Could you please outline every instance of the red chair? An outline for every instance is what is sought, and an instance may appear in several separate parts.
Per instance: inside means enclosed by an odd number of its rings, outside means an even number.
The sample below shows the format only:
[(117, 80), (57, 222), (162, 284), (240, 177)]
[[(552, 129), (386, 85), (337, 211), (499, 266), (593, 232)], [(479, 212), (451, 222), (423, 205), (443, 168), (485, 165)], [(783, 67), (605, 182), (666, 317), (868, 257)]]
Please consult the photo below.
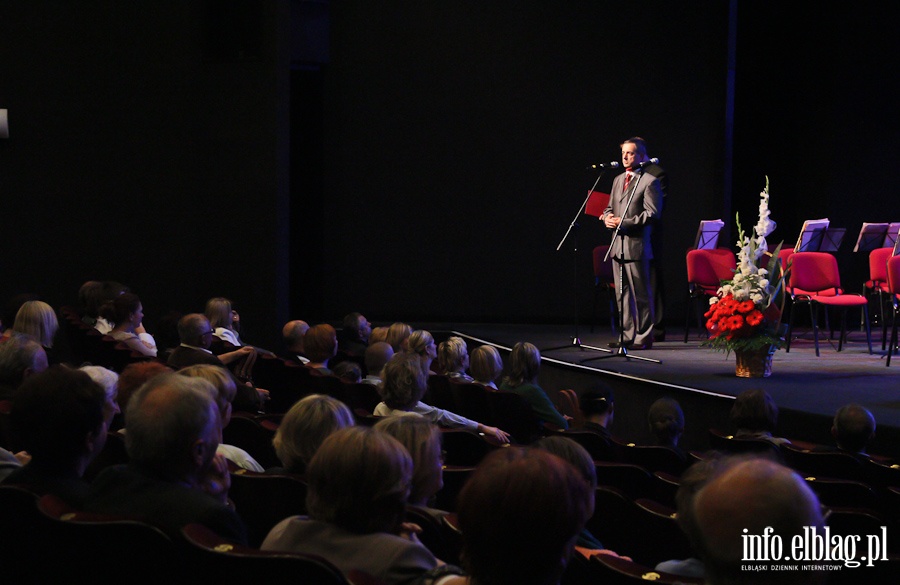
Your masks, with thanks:
[(892, 297), (893, 313), (893, 322), (887, 356), (886, 363), (886, 367), (890, 365), (891, 356), (894, 352), (898, 342), (898, 311), (898, 299), (900, 299), (900, 256), (893, 256), (888, 260), (887, 269), (888, 290)]
[[(602, 291), (606, 298), (609, 308), (610, 326), (614, 335), (616, 332), (616, 322), (617, 310), (615, 290), (615, 280), (613, 267), (612, 256), (610, 256), (604, 260), (610, 247), (609, 245), (602, 245), (593, 248), (593, 269), (595, 280), (594, 286), (593, 313), (591, 314), (596, 314), (597, 304), (598, 298)], [(593, 332), (593, 320), (590, 331)]]
[(846, 333), (846, 310), (857, 306), (862, 310), (869, 352), (872, 353), (870, 324), (868, 317), (867, 299), (859, 294), (845, 293), (841, 287), (840, 276), (836, 258), (832, 254), (821, 252), (797, 252), (790, 255), (790, 286), (792, 306), (787, 337), (786, 352), (790, 350), (795, 308), (798, 303), (809, 303), (810, 313), (815, 342), (816, 356), (820, 356), (818, 338), (817, 314), (819, 305), (841, 309), (841, 331), (837, 351), (841, 351)]
[(692, 249), (687, 252), (686, 261), (687, 266), (688, 296), (687, 300), (688, 308), (686, 314), (684, 343), (688, 343), (690, 315), (692, 311), (696, 312), (698, 328), (703, 329), (702, 316), (706, 309), (701, 310), (697, 307), (698, 299), (704, 299), (715, 296), (721, 282), (733, 278), (736, 265), (736, 256), (729, 248), (717, 248), (715, 249)]

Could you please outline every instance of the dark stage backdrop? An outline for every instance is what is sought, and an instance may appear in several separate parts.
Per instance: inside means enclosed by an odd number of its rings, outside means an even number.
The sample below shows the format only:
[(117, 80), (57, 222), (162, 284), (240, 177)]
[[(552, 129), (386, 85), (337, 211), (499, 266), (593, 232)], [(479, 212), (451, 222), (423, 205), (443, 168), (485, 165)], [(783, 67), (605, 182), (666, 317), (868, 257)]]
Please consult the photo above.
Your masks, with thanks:
[[(864, 259), (848, 252), (862, 221), (899, 220), (887, 169), (897, 154), (897, 126), (888, 89), (897, 40), (879, 26), (879, 15), (823, 8), (819, 3), (740, 4), (736, 37), (733, 183), (728, 183), (729, 2), (649, 2), (625, 14), (613, 2), (434, 2), (345, 0), (329, 4), (282, 0), (118, 2), (103, 0), (0, 2), (0, 108), (9, 108), (10, 139), (0, 139), (0, 215), (5, 227), (0, 279), (1, 298), (29, 289), (56, 305), (72, 302), (84, 279), (115, 279), (131, 285), (144, 299), (149, 328), (166, 309), (198, 310), (209, 296), (226, 295), (237, 301), (252, 341), (274, 345), (284, 318), (337, 321), (346, 311), (361, 310), (372, 320), (573, 322), (576, 303), (586, 318), (591, 296), (590, 249), (609, 238), (594, 218), (578, 217), (578, 229), (556, 250), (596, 176), (586, 165), (618, 159), (618, 142), (633, 134), (643, 135), (670, 175), (665, 237), (669, 321), (683, 322), (684, 256), (700, 220), (722, 217), (731, 229), (735, 210), (753, 224), (759, 190), (770, 175), (777, 238), (795, 239), (803, 219), (825, 217), (849, 231), (840, 258), (847, 288), (859, 290)], [(291, 59), (301, 36), (311, 57)], [(608, 191), (613, 175), (606, 175), (598, 187)]]

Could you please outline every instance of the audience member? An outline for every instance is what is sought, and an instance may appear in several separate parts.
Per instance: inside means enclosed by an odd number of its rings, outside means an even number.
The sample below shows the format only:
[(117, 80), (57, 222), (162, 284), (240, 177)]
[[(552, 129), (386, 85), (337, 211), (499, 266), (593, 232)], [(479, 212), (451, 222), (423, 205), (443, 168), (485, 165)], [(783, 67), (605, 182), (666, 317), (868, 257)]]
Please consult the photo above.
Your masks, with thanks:
[(48, 359), (45, 349), (36, 341), (29, 336), (13, 333), (0, 346), (0, 400), (12, 400), (23, 381), (30, 376), (48, 369)]
[(372, 331), (371, 323), (361, 314), (357, 312), (352, 312), (344, 317), (341, 330), (339, 334), (339, 349), (351, 355), (362, 357), (368, 345), (369, 337)]
[(388, 327), (385, 340), (391, 345), (395, 353), (408, 350), (408, 339), (413, 331), (410, 325), (400, 322), (395, 322)]
[(304, 345), (309, 362), (305, 365), (325, 375), (332, 375), (333, 371), (329, 367), (329, 362), (337, 353), (337, 343), (336, 330), (329, 324), (318, 324), (311, 327), (304, 336)]
[(425, 330), (416, 330), (411, 333), (406, 341), (406, 351), (420, 357), (422, 370), (429, 375), (434, 375), (437, 373), (432, 369), (432, 365), (437, 356), (437, 348), (435, 342), (431, 333)]
[(867, 458), (866, 448), (870, 441), (875, 438), (876, 424), (875, 418), (869, 410), (858, 404), (851, 403), (840, 407), (836, 412), (833, 422), (831, 433), (835, 440), (838, 449), (849, 453)]
[(311, 394), (296, 402), (283, 417), (273, 439), (274, 448), (282, 467), (268, 469), (267, 473), (290, 473), (304, 476), (309, 463), (324, 440), (333, 433), (343, 428), (354, 426), (355, 420), (349, 408), (342, 402), (330, 396), (319, 394)]
[[(191, 313), (184, 316), (179, 320), (178, 327), (179, 336), (181, 343), (170, 355), (167, 361), (168, 366), (176, 370), (192, 365), (201, 364), (209, 364), (224, 367), (254, 350), (249, 347), (241, 347), (233, 351), (216, 356), (209, 349), (212, 337), (212, 329), (208, 320), (203, 314)], [(243, 411), (254, 412), (261, 410), (262, 405), (267, 398), (268, 392), (262, 389), (256, 389), (236, 376), (237, 380), (238, 393), (233, 404), (234, 409)]]
[(451, 585), (465, 581), (478, 585), (555, 585), (559, 583), (592, 509), (592, 494), (587, 483), (573, 466), (547, 451), (531, 448), (511, 447), (494, 451), (486, 456), (460, 493), (457, 513), (463, 541), (462, 559), (469, 578), (450, 577)]
[[(235, 374), (238, 378), (244, 381), (250, 380), (254, 364), (258, 356), (258, 349), (243, 342), (239, 336), (241, 322), (238, 312), (234, 309), (231, 301), (223, 297), (216, 297), (208, 300), (205, 309), (205, 315), (209, 321), (212, 332), (209, 349), (214, 355), (229, 355), (229, 360), (222, 360)], [(235, 351), (240, 349), (245, 351), (235, 357)]]
[(481, 384), (487, 388), (497, 390), (496, 380), (500, 378), (503, 368), (503, 362), (498, 350), (492, 345), (485, 344), (477, 347), (472, 351), (470, 361), (470, 372), (475, 381)]
[(451, 336), (440, 344), (438, 348), (438, 359), (442, 372), (452, 379), (462, 382), (474, 382), (474, 378), (467, 374), (467, 370), (469, 367), (469, 357), (466, 343), (460, 336)]
[[(724, 464), (730, 461), (715, 451), (711, 451), (701, 460), (688, 467), (679, 477), (679, 485), (675, 496), (676, 510), (675, 519), (694, 551), (699, 551), (701, 540), (697, 523), (694, 514), (694, 498), (699, 491), (717, 472)], [(674, 559), (661, 562), (656, 565), (657, 570), (684, 577), (703, 579), (705, 573), (703, 563), (697, 556), (684, 559)]]
[(49, 364), (59, 363), (59, 359), (53, 349), (55, 338), (59, 328), (58, 319), (54, 310), (49, 304), (39, 300), (25, 301), (16, 314), (12, 330), (27, 336), (41, 344), (47, 355)]
[(115, 430), (112, 426), (114, 420), (121, 412), (118, 400), (118, 396), (119, 374), (102, 366), (86, 365), (79, 368), (79, 370), (87, 374), (95, 382), (103, 388), (106, 402), (105, 409), (111, 413), (110, 420), (107, 425), (107, 431), (111, 431)]
[(735, 430), (734, 437), (740, 439), (761, 439), (779, 445), (791, 442), (788, 438), (773, 436), (777, 424), (778, 408), (771, 396), (764, 389), (751, 389), (742, 392), (736, 397), (730, 413), (731, 422)]
[(384, 326), (380, 326), (378, 327), (373, 327), (368, 341), (369, 345), (382, 341), (387, 341), (387, 336), (389, 328)]
[(562, 429), (568, 429), (568, 420), (558, 411), (545, 392), (538, 384), (541, 358), (539, 351), (533, 344), (526, 342), (517, 342), (513, 347), (510, 357), (510, 371), (501, 384), (499, 390), (513, 392), (520, 395), (530, 404), (532, 409), (540, 421), (548, 423)]
[(333, 369), (333, 375), (346, 382), (353, 383), (359, 383), (362, 378), (362, 370), (358, 364), (349, 360), (344, 360), (336, 364)]
[(15, 454), (1, 447), (0, 448), (0, 485), (12, 473), (20, 468), (30, 460), (30, 455), (23, 451), (19, 453)]
[(13, 327), (17, 314), (19, 310), (25, 302), (41, 300), (37, 294), (25, 292), (17, 294), (8, 299), (3, 307), (2, 315), (0, 315), (0, 328), (4, 332), (0, 336), (0, 343), (8, 338), (13, 331)]
[(669, 447), (681, 455), (685, 455), (683, 451), (679, 448), (678, 444), (684, 432), (684, 415), (679, 403), (675, 399), (668, 397), (663, 397), (652, 403), (648, 411), (648, 421), (649, 429), (655, 445)]
[[(598, 484), (595, 462), (589, 452), (582, 446), (573, 440), (563, 436), (548, 436), (537, 440), (531, 446), (548, 452), (571, 464), (580, 474), (590, 489), (589, 494), (590, 506), (588, 514), (588, 519), (593, 515), (594, 507), (594, 494)], [(585, 527), (580, 533), (575, 545), (585, 551), (587, 557), (595, 553), (616, 554), (604, 548), (601, 542)]]
[(409, 582), (436, 568), (440, 562), (419, 541), (411, 527), (402, 524), (413, 473), (413, 463), (407, 450), (390, 435), (367, 427), (353, 426), (336, 431), (324, 441), (310, 462), (307, 474), (308, 489), (307, 504), (309, 516), (291, 516), (275, 526), (262, 543), (262, 550), (298, 552), (323, 557), (347, 575), (353, 570), (363, 571), (385, 585), (397, 585)]
[(609, 444), (613, 443), (609, 427), (614, 417), (614, 398), (612, 388), (604, 383), (598, 382), (589, 390), (581, 394), (579, 398), (579, 407), (584, 417), (583, 429), (588, 430), (602, 437)]
[(228, 498), (230, 478), (225, 458), (215, 454), (220, 438), (219, 410), (212, 398), (215, 392), (206, 380), (173, 374), (161, 374), (152, 378), (133, 395), (128, 406), (127, 430), (125, 440), (130, 463), (104, 468), (94, 480), (84, 507), (87, 511), (134, 517), (157, 525), (173, 538), (180, 539), (180, 529), (188, 523), (200, 523), (222, 536), (243, 544), (247, 543), (245, 526)]
[(305, 353), (304, 342), (305, 333), (309, 330), (309, 326), (304, 320), (292, 320), (285, 324), (282, 330), (282, 337), (285, 348), (285, 352), (281, 355), (282, 358), (303, 365), (307, 364), (309, 360)]
[(448, 512), (429, 507), (435, 496), (443, 486), (443, 465), (441, 432), (439, 428), (425, 418), (400, 416), (383, 418), (374, 425), (375, 429), (387, 433), (399, 441), (409, 451), (413, 464), (413, 475), (407, 505), (414, 506), (438, 519)]
[(136, 294), (129, 292), (124, 292), (104, 304), (101, 308), (101, 313), (107, 321), (115, 324), (109, 334), (112, 338), (125, 344), (131, 350), (146, 356), (157, 357), (157, 348), (155, 339), (145, 331), (142, 323), (144, 316), (142, 303)]
[(394, 352), (391, 346), (387, 342), (379, 341), (370, 344), (366, 350), (364, 356), (367, 374), (361, 381), (376, 386), (381, 386), (383, 379), (383, 371), (384, 367), (393, 356)]
[[(205, 364), (199, 364), (180, 369), (177, 373), (184, 376), (200, 378), (210, 383), (214, 390), (213, 398), (219, 411), (220, 435), (230, 422), (232, 417), (232, 404), (237, 392), (237, 386), (233, 377), (225, 369), (215, 365)], [(220, 443), (217, 448), (216, 453), (222, 456), (239, 468), (255, 472), (263, 472), (264, 468), (245, 450), (233, 445)]]
[(151, 360), (131, 363), (125, 366), (119, 375), (117, 385), (118, 390), (117, 399), (120, 414), (114, 419), (111, 430), (118, 430), (124, 427), (124, 420), (126, 416), (128, 403), (132, 395), (148, 380), (156, 375), (164, 373), (173, 373), (173, 369), (157, 361)]
[(82, 322), (92, 327), (94, 326), (99, 316), (99, 311), (105, 299), (103, 298), (104, 282), (96, 280), (90, 280), (83, 283), (79, 289), (77, 295), (77, 308), (78, 314)]
[(10, 420), (14, 431), (31, 457), (30, 462), (7, 476), (4, 483), (24, 486), (39, 494), (53, 494), (75, 507), (82, 507), (88, 494), (89, 485), (82, 477), (89, 464), (101, 451), (106, 441), (108, 427), (114, 412), (102, 387), (91, 379), (87, 373), (56, 364), (45, 371), (30, 377), (24, 382), (10, 414)]
[(421, 367), (420, 356), (407, 352), (402, 352), (395, 355), (384, 368), (384, 381), (380, 390), (383, 401), (375, 407), (374, 416), (422, 416), (439, 425), (450, 428), (467, 428), (491, 436), (504, 443), (509, 443), (509, 435), (502, 430), (479, 423), (445, 410), (425, 404), (421, 400), (427, 389), (427, 378)]
[(760, 571), (747, 570), (747, 561), (743, 560), (746, 535), (763, 535), (768, 529), (784, 543), (790, 543), (798, 536), (802, 538), (806, 530), (813, 529), (821, 534), (824, 524), (820, 503), (815, 495), (800, 476), (785, 466), (767, 459), (755, 458), (728, 465), (704, 485), (695, 496), (693, 510), (699, 538), (700, 553), (705, 569), (706, 582), (711, 585), (765, 583), (820, 583), (825, 572), (811, 571)]
[(104, 305), (114, 300), (117, 296), (130, 291), (129, 287), (117, 281), (102, 281), (100, 290), (96, 292), (96, 296), (91, 295), (88, 299), (89, 303), (86, 307), (87, 314), (82, 316), (83, 322), (91, 325), (99, 332), (104, 335), (109, 334), (113, 329), (115, 322), (103, 315), (104, 309)]

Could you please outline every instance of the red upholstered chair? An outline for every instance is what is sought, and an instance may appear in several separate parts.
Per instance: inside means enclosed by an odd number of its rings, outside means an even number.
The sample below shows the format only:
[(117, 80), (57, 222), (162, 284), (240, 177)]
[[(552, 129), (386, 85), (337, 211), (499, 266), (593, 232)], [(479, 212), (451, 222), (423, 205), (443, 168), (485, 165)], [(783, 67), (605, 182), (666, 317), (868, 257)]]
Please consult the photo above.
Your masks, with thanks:
[[(615, 293), (615, 280), (613, 266), (612, 255), (603, 261), (610, 247), (609, 245), (602, 245), (593, 248), (593, 269), (595, 280), (594, 289), (593, 310), (592, 314), (596, 314), (597, 304), (598, 299), (601, 293), (605, 296), (609, 307), (610, 326), (614, 335), (616, 332), (616, 323), (617, 309)], [(593, 320), (591, 326), (591, 332), (593, 332)]]
[(706, 311), (706, 306), (701, 310), (697, 307), (698, 299), (707, 299), (715, 295), (722, 281), (733, 278), (736, 265), (736, 257), (733, 251), (727, 248), (718, 248), (714, 249), (692, 249), (688, 251), (686, 257), (688, 288), (688, 292), (684, 342), (688, 342), (690, 316), (692, 311), (696, 312), (698, 327), (704, 329), (702, 322), (702, 316)]
[(791, 339), (796, 305), (804, 302), (809, 304), (816, 351), (816, 355), (819, 356), (817, 316), (819, 306), (839, 308), (841, 312), (841, 329), (838, 347), (838, 351), (842, 350), (843, 341), (846, 335), (846, 310), (854, 307), (862, 309), (869, 352), (872, 353), (870, 324), (868, 318), (867, 300), (863, 295), (844, 293), (841, 287), (840, 276), (836, 258), (832, 254), (821, 252), (795, 252), (790, 257), (790, 285), (793, 304), (789, 321), (786, 351), (790, 350)]
[(885, 308), (889, 293), (887, 274), (887, 264), (892, 255), (893, 248), (878, 248), (873, 250), (869, 254), (869, 279), (864, 284), (864, 294), (867, 296), (877, 296), (879, 310), (878, 317), (885, 322), (887, 317)]
[(891, 356), (894, 352), (898, 342), (898, 311), (898, 299), (900, 299), (900, 256), (893, 256), (888, 260), (887, 267), (888, 290), (891, 295), (893, 308), (893, 322), (887, 356), (886, 365), (890, 365)]

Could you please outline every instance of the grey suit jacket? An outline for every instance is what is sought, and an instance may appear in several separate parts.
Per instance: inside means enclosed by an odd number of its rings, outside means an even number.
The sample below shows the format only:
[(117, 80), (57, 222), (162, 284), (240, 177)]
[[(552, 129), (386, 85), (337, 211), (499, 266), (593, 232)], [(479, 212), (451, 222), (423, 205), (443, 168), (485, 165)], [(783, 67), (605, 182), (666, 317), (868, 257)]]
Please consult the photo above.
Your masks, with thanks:
[[(623, 191), (625, 173), (618, 175), (613, 181), (609, 204), (602, 215), (610, 214), (624, 218), (620, 230), (621, 237), (612, 243), (612, 255), (617, 256), (624, 250), (623, 258), (627, 260), (636, 260), (641, 258), (652, 259), (652, 239), (653, 225), (659, 221), (662, 212), (663, 200), (662, 188), (659, 179), (647, 173), (639, 171), (632, 180), (627, 192)], [(633, 189), (635, 192), (631, 204), (626, 211), (625, 206)]]

